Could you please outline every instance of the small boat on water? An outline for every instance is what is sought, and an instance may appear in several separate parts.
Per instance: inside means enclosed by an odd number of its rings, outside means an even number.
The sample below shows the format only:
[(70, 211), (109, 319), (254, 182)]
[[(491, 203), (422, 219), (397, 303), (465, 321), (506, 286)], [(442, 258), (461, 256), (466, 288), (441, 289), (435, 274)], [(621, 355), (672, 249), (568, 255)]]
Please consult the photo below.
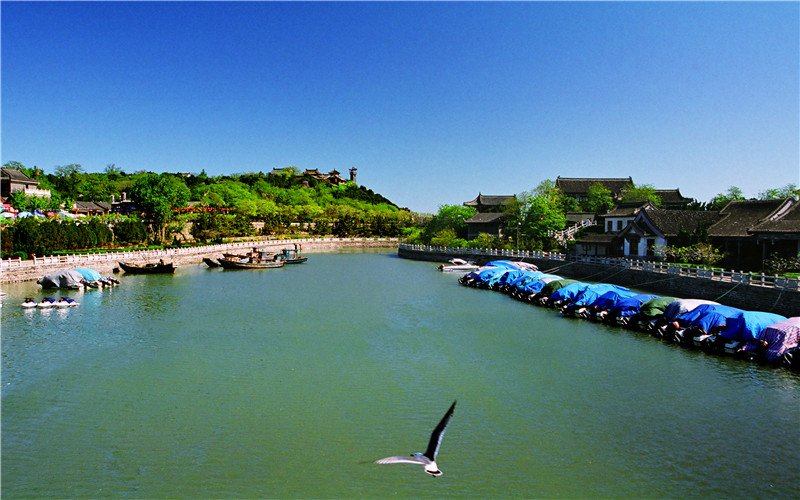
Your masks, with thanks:
[(450, 265), (443, 264), (437, 267), (438, 270), (444, 272), (467, 272), (480, 268), (475, 264), (459, 258), (454, 258), (449, 260)]
[(74, 307), (79, 305), (79, 303), (74, 300), (69, 298), (61, 297), (58, 301), (53, 304), (56, 307), (62, 307), (60, 308), (69, 307)]
[(164, 263), (162, 259), (159, 263), (154, 264), (150, 263), (151, 264), (140, 265), (123, 262), (119, 262), (120, 268), (127, 273), (132, 274), (159, 274), (174, 273), (175, 269), (174, 263)]
[(51, 298), (43, 298), (42, 301), (37, 304), (39, 308), (46, 308), (53, 307), (55, 303), (55, 299)]
[(280, 256), (287, 264), (297, 264), (306, 262), (309, 258), (305, 256), (299, 255), (297, 246), (294, 248), (286, 248), (282, 249)]
[(255, 249), (243, 258), (230, 259), (226, 257), (218, 259), (219, 265), (226, 269), (263, 269), (283, 267), (286, 263), (281, 254)]
[(33, 299), (29, 297), (27, 298), (26, 298), (24, 302), (19, 305), (24, 308), (33, 308), (37, 307), (38, 303)]
[(205, 264), (209, 267), (214, 268), (220, 267), (220, 263), (212, 258), (204, 257), (203, 260)]

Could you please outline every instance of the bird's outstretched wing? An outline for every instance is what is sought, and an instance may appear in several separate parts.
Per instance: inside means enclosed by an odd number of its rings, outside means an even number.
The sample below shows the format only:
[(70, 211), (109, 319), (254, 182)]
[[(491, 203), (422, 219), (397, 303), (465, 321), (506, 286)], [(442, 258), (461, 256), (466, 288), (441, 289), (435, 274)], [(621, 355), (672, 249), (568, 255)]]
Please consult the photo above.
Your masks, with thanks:
[(456, 404), (455, 400), (439, 423), (433, 431), (426, 451), (423, 455), (433, 461), (435, 460), (446, 428), (454, 412)]
[(391, 464), (404, 463), (421, 465), (425, 465), (429, 463), (429, 461), (421, 457), (411, 456), (393, 456), (373, 461), (378, 464)]

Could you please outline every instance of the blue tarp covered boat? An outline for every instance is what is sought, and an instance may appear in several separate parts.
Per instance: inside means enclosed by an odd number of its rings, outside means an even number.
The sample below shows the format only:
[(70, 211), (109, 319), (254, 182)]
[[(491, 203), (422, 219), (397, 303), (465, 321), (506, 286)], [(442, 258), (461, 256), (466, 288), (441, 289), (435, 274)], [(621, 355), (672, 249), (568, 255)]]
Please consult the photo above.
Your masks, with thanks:
[(543, 274), (531, 280), (522, 280), (514, 284), (515, 288), (520, 291), (527, 291), (533, 293), (537, 293), (541, 291), (548, 282), (562, 279), (558, 276), (549, 274)]
[[(615, 285), (600, 283), (602, 284), (594, 284), (589, 286), (573, 299), (573, 305), (600, 306), (597, 302), (600, 298), (605, 296), (610, 293), (605, 299), (607, 301), (613, 300), (618, 297), (618, 301), (627, 296), (634, 295), (635, 293), (626, 288)], [(605, 306), (600, 308), (607, 309)]]
[(576, 283), (571, 283), (557, 290), (547, 298), (552, 303), (564, 303), (562, 302), (570, 303), (588, 287), (592, 284), (581, 282), (574, 282)]
[(773, 324), (777, 323), (786, 319), (785, 317), (777, 314), (757, 311), (743, 311), (732, 317), (728, 318), (725, 329), (719, 333), (719, 336), (724, 338), (729, 341), (737, 341), (742, 342), (757, 339), (762, 330)]
[(727, 325), (727, 320), (737, 315), (743, 311), (737, 308), (716, 304), (701, 304), (691, 311), (684, 314), (676, 319), (679, 327), (686, 329), (690, 328), (701, 331), (706, 334), (711, 333), (715, 329), (725, 328)]
[(672, 302), (667, 305), (664, 311), (663, 318), (665, 321), (670, 322), (691, 311), (702, 305), (718, 305), (718, 303), (712, 301), (697, 299), (680, 299)]
[(102, 278), (101, 274), (97, 271), (92, 269), (84, 268), (76, 268), (75, 271), (81, 274), (86, 281), (92, 282), (100, 280)]
[(637, 294), (626, 298), (616, 303), (609, 311), (609, 315), (613, 317), (624, 317), (631, 316), (639, 312), (643, 304), (660, 297), (656, 295), (642, 294)]

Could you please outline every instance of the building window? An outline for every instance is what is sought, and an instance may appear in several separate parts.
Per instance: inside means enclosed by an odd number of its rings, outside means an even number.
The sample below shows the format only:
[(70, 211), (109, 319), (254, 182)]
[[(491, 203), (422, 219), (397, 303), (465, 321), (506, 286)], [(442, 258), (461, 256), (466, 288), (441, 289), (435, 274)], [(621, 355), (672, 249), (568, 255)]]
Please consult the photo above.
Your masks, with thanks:
[(622, 226), (623, 222), (622, 220), (618, 220), (617, 223), (617, 231), (621, 231), (622, 230)]

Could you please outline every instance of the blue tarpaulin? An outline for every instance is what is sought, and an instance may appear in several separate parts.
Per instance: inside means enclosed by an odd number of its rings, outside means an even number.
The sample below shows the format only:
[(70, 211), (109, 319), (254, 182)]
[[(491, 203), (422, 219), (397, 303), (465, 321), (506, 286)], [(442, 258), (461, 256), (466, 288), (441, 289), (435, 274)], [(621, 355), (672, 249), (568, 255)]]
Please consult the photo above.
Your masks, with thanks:
[[(609, 284), (601, 283), (599, 284), (594, 284), (590, 285), (574, 298), (573, 303), (575, 305), (594, 305), (594, 302), (601, 296), (609, 292), (624, 293), (629, 291), (628, 289), (620, 286)], [(629, 295), (633, 295), (632, 291)]]
[(91, 282), (96, 281), (101, 279), (101, 274), (97, 271), (92, 269), (84, 268), (76, 268), (75, 271), (81, 274), (85, 280)]
[(672, 321), (702, 305), (717, 304), (716, 302), (698, 299), (679, 299), (668, 304), (665, 309), (663, 315), (664, 320), (671, 322)]
[(588, 287), (592, 285), (588, 284), (590, 283), (576, 282), (567, 285), (557, 290), (549, 296), (550, 300), (555, 301), (565, 301), (570, 302), (580, 294)]
[(591, 302), (585, 305), (594, 307), (600, 310), (606, 311), (610, 310), (620, 302), (637, 294), (636, 293), (628, 290), (611, 290), (604, 293)]
[(611, 309), (609, 313), (612, 317), (624, 317), (631, 316), (638, 313), (643, 304), (651, 300), (659, 298), (657, 295), (641, 294), (637, 294), (623, 299), (615, 304)]
[(725, 331), (720, 332), (720, 336), (732, 341), (746, 341), (757, 338), (763, 329), (773, 324), (777, 323), (786, 319), (785, 317), (777, 314), (755, 311), (741, 311), (740, 313), (727, 319)]
[(681, 327), (686, 328), (695, 328), (710, 334), (712, 329), (720, 327), (725, 328), (728, 319), (737, 315), (743, 311), (737, 308), (716, 304), (702, 304), (691, 311), (681, 316), (676, 320)]

